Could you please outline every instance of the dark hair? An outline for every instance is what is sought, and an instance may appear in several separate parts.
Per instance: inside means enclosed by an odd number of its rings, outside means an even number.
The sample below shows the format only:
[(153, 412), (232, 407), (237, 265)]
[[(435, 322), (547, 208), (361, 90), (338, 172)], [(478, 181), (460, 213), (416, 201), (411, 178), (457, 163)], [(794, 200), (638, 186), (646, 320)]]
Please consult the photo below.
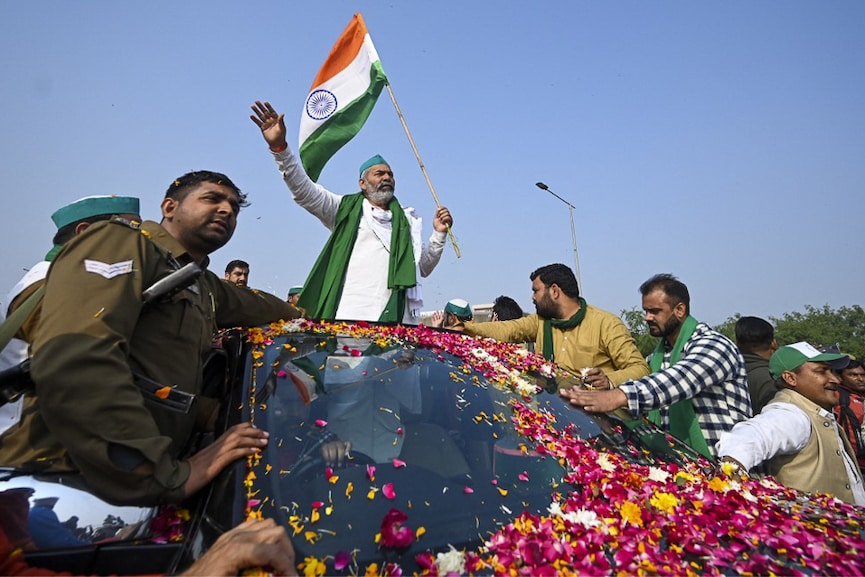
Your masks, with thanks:
[(501, 295), (495, 299), (492, 309), (493, 313), (497, 319), (502, 321), (507, 320), (518, 319), (523, 316), (523, 312), (520, 306), (515, 300), (507, 296)]
[(547, 265), (539, 268), (530, 274), (530, 280), (534, 281), (538, 277), (547, 288), (553, 284), (557, 285), (564, 294), (574, 299), (579, 299), (580, 295), (577, 280), (572, 270), (567, 265), (557, 263)]
[(741, 351), (752, 353), (769, 349), (774, 338), (774, 328), (769, 322), (761, 318), (752, 316), (743, 316), (736, 321), (734, 330), (735, 332), (736, 344)]
[(639, 286), (639, 291), (643, 297), (657, 290), (663, 291), (667, 298), (667, 302), (673, 307), (680, 303), (684, 303), (686, 308), (686, 314), (690, 314), (690, 298), (688, 289), (686, 285), (677, 279), (674, 275), (667, 273), (662, 273), (653, 276)]
[(852, 369), (861, 368), (865, 368), (865, 364), (861, 361), (857, 359), (853, 359), (851, 358), (846, 366), (838, 372), (842, 373), (847, 370)]
[(58, 230), (53, 238), (53, 245), (63, 245), (73, 238), (76, 234), (75, 231), (78, 225), (83, 223), (92, 224), (100, 221), (109, 220), (115, 215), (112, 214), (102, 214), (85, 218), (68, 224), (62, 227)]
[(193, 171), (183, 175), (172, 182), (166, 192), (165, 197), (174, 199), (178, 201), (182, 201), (192, 189), (202, 183), (206, 182), (225, 186), (233, 190), (238, 197), (238, 204), (240, 208), (244, 208), (248, 206), (247, 195), (242, 193), (240, 189), (224, 174), (210, 171)]
[(226, 265), (225, 272), (227, 274), (233, 271), (236, 268), (247, 269), (251, 268), (249, 264), (242, 260), (236, 259), (231, 261)]

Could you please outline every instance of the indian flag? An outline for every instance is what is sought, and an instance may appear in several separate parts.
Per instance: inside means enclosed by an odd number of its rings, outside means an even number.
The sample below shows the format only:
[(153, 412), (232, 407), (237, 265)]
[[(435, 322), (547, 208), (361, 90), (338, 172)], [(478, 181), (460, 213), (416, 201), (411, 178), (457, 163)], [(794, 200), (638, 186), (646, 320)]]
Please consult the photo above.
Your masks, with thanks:
[(387, 80), (376, 51), (361, 15), (357, 13), (338, 39), (314, 81), (304, 106), (300, 124), (298, 149), (305, 171), (313, 181), (317, 181), (325, 164), (335, 153), (358, 133), (370, 114)]

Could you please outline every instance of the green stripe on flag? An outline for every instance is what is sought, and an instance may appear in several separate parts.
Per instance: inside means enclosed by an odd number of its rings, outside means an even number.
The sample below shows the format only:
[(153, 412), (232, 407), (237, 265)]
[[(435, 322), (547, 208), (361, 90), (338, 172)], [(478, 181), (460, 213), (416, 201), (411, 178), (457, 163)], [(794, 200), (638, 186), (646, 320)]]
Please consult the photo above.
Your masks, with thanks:
[(337, 112), (314, 131), (299, 148), (300, 157), (304, 168), (311, 181), (317, 181), (325, 165), (332, 156), (358, 133), (368, 118), (382, 90), (388, 81), (378, 60), (371, 65), (370, 74), (370, 84), (367, 90), (360, 96)]

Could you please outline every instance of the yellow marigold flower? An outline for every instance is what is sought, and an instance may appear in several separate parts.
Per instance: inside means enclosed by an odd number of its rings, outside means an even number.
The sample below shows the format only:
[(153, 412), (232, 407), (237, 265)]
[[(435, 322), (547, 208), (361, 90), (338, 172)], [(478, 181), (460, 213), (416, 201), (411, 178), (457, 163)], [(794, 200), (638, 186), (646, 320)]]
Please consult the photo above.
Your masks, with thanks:
[(419, 526), (415, 533), (416, 538), (418, 539), (423, 535), (427, 532), (426, 531), (425, 527), (421, 526), (420, 528)]
[(303, 571), (304, 577), (319, 577), (325, 574), (326, 570), (326, 564), (324, 561), (312, 556), (304, 558), (304, 562), (298, 565)]
[(303, 534), (308, 543), (314, 544), (315, 542), (319, 537), (318, 535), (315, 531), (307, 531)]
[(378, 575), (378, 567), (377, 563), (373, 563), (367, 567), (364, 574), (365, 577), (377, 577)]
[(665, 513), (671, 513), (678, 505), (678, 499), (670, 493), (661, 492), (652, 496), (650, 500), (650, 504), (657, 509)]
[(620, 508), (620, 515), (625, 522), (633, 525), (643, 527), (643, 522), (641, 516), (641, 510), (639, 506), (627, 500)]
[(729, 487), (729, 483), (725, 480), (720, 477), (715, 477), (710, 480), (708, 484), (710, 489), (717, 492), (725, 492)]
[(346, 487), (345, 494), (345, 495), (348, 499), (353, 491), (353, 483), (349, 482)]
[(310, 519), (311, 523), (316, 523), (318, 522), (320, 518), (320, 514), (318, 510), (314, 509), (311, 514), (311, 518)]

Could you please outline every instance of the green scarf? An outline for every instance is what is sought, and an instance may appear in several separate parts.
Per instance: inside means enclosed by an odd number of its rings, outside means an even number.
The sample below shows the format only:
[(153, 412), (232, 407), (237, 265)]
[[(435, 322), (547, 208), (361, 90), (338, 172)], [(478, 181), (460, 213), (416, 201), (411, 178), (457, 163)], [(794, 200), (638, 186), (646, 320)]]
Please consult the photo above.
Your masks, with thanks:
[[(340, 300), (347, 268), (357, 235), (363, 211), (362, 204), (364, 197), (361, 192), (343, 197), (338, 208), (332, 233), (311, 270), (298, 303), (299, 307), (305, 309), (308, 317), (315, 319), (334, 319)], [(388, 271), (388, 286), (392, 291), (391, 297), (379, 320), (383, 322), (401, 322), (404, 314), (406, 289), (417, 285), (416, 269), (409, 222), (395, 196), (387, 206), (392, 214), (392, 226), (390, 256)]]
[(554, 319), (544, 319), (543, 334), (543, 354), (544, 358), (551, 361), (555, 361), (555, 357), (553, 345), (552, 328), (555, 327), (564, 330), (578, 326), (585, 318), (587, 306), (585, 299), (581, 297), (579, 300), (580, 309), (573, 316), (566, 320)]
[[(713, 458), (699, 425), (691, 399), (682, 399), (672, 404), (669, 408), (670, 433), (688, 445), (708, 458)], [(696, 319), (689, 315), (682, 323), (681, 328), (670, 355), (670, 365), (674, 364), (680, 360), (682, 351), (685, 344), (691, 337), (697, 325)], [(664, 341), (662, 337), (653, 353), (649, 364), (653, 373), (659, 370), (664, 360)], [(661, 421), (660, 411), (656, 409), (649, 412), (648, 419), (660, 427)]]

